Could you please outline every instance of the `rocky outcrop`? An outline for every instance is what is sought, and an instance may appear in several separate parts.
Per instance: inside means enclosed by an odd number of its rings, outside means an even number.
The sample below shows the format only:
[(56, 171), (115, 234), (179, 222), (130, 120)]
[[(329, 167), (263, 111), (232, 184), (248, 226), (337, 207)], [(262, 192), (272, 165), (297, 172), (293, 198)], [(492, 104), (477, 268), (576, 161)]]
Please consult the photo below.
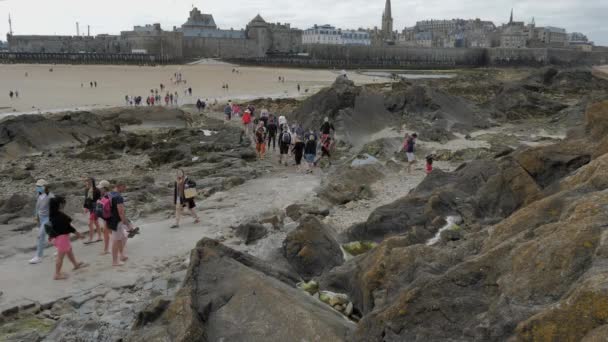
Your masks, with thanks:
[(532, 178), (516, 163), (510, 157), (502, 160), (478, 160), (464, 164), (453, 173), (447, 173), (437, 170), (424, 179), (422, 183), (407, 196), (373, 211), (366, 222), (352, 226), (346, 234), (349, 240), (373, 240), (378, 241), (392, 235), (409, 232), (413, 243), (423, 242), (435, 233), (443, 224), (443, 218), (452, 215), (460, 215), (468, 224), (480, 220), (494, 222), (507, 216), (517, 209), (533, 200), (540, 190)]
[(221, 341), (273, 341), (306, 340), (343, 341), (347, 339), (354, 326), (335, 311), (326, 306), (295, 286), (298, 276), (274, 269), (256, 258), (230, 249), (213, 240), (202, 239), (191, 253), (191, 261), (185, 281), (172, 302), (163, 310), (161, 305), (147, 310), (156, 314), (140, 317), (129, 337), (128, 341)]
[(355, 103), (355, 99), (361, 90), (355, 86), (354, 82), (340, 75), (335, 81), (331, 87), (322, 90), (302, 102), (301, 105), (292, 112), (291, 118), (305, 127), (320, 127), (323, 121), (324, 117), (328, 117), (333, 120), (341, 109), (352, 108)]
[(384, 177), (384, 175), (380, 169), (379, 165), (371, 164), (354, 167), (343, 167), (336, 170), (326, 177), (317, 192), (318, 196), (334, 204), (345, 204), (349, 202), (372, 197), (371, 184)]
[[(525, 151), (514, 157), (506, 157), (497, 162), (481, 161), (468, 164), (451, 174), (432, 174), (409, 196), (371, 214), (366, 227), (372, 231), (376, 225), (400, 233), (383, 241), (375, 248), (324, 274), (319, 280), (319, 288), (347, 294), (355, 306), (363, 315), (353, 339), (357, 341), (452, 340), (501, 341), (606, 340), (608, 309), (605, 263), (608, 247), (606, 231), (608, 196), (607, 153), (566, 171), (555, 164), (557, 176), (550, 178), (526, 171), (537, 160), (553, 161), (554, 155), (567, 155), (572, 152), (567, 144), (559, 143), (548, 148)], [(443, 233), (437, 245), (425, 243), (422, 224), (429, 221), (438, 213), (448, 214), (455, 211), (464, 219), (456, 239)], [(579, 142), (592, 149), (599, 143), (588, 140)], [(538, 169), (549, 173), (552, 167), (540, 163)], [(420, 225), (400, 230), (396, 227), (410, 226), (417, 219)], [(412, 215), (401, 214), (396, 208), (409, 211)], [(530, 152), (532, 157), (520, 158)]]
[(290, 264), (302, 278), (307, 279), (318, 276), (336, 266), (342, 264), (344, 260), (342, 252), (338, 243), (335, 239), (331, 230), (317, 218), (313, 216), (306, 216), (301, 221), (297, 229), (289, 233), (283, 243), (283, 254)]

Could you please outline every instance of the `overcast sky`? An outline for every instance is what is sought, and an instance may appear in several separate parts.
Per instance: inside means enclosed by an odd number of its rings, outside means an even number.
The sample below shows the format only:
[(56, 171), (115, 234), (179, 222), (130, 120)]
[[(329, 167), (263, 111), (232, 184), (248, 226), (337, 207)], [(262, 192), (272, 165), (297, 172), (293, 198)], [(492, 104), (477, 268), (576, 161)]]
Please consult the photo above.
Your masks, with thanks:
[[(212, 13), (219, 28), (242, 28), (259, 12), (266, 21), (291, 23), (293, 27), (304, 29), (316, 24), (330, 24), (342, 28), (372, 27), (381, 25), (381, 17), (385, 0), (221, 0), (209, 1), (175, 0), (0, 0), (0, 40), (6, 40), (6, 34), (9, 30), (8, 17), (9, 12), (13, 20), (13, 30), (15, 34), (45, 34), (76, 35), (76, 21), (80, 22), (81, 33), (85, 32), (88, 24), (91, 28), (91, 34), (107, 33), (117, 34), (122, 30), (130, 30), (132, 26), (158, 22), (166, 29), (184, 24), (193, 5), (205, 13)], [(510, 11), (513, 6), (516, 20), (529, 22), (535, 16), (537, 26), (551, 25), (566, 28), (568, 32), (583, 32), (598, 45), (608, 45), (608, 0), (391, 0), (395, 29), (401, 30), (406, 26), (413, 26), (416, 21), (425, 19), (480, 18), (493, 21), (497, 25), (508, 21)]]

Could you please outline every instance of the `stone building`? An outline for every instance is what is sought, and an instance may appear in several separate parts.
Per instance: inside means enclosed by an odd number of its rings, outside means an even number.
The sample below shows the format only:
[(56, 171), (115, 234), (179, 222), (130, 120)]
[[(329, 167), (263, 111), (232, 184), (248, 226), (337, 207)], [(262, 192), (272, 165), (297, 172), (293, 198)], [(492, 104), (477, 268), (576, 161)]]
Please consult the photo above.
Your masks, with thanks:
[(370, 45), (371, 42), (369, 33), (363, 30), (344, 30), (338, 29), (330, 25), (314, 25), (314, 26), (304, 31), (302, 37), (302, 44), (316, 44), (339, 45)]
[(228, 58), (261, 57), (271, 54), (286, 54), (302, 52), (302, 30), (290, 28), (290, 24), (268, 23), (259, 15), (255, 16), (243, 30), (228, 30), (217, 28), (212, 14), (205, 14), (194, 7), (186, 21), (180, 28), (174, 27), (172, 31), (164, 31), (159, 24), (136, 26), (131, 31), (123, 31), (118, 35), (78, 36), (27, 36), (7, 35), (10, 51), (19, 52), (65, 53), (145, 53), (168, 59), (177, 60), (184, 58), (205, 58), (209, 57)]

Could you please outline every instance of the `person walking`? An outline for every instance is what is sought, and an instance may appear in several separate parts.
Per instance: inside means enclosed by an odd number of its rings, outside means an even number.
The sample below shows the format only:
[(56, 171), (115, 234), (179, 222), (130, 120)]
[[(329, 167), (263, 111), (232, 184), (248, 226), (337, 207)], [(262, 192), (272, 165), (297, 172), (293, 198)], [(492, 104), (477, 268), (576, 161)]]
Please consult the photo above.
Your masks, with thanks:
[(299, 170), (300, 168), (301, 170), (301, 163), (304, 151), (305, 145), (305, 144), (300, 137), (301, 136), (295, 135), (295, 139), (294, 140), (295, 142), (293, 147), (292, 152), (294, 155), (295, 159), (295, 163)]
[(312, 173), (314, 167), (314, 163), (316, 158), (317, 148), (317, 136), (312, 129), (306, 134), (304, 139), (305, 141), (304, 157), (308, 165), (307, 173)]
[(267, 127), (268, 135), (268, 150), (270, 150), (271, 143), (272, 141), (272, 147), (274, 152), (276, 149), (276, 137), (278, 129), (276, 122), (274, 117), (270, 117), (268, 125)]
[(53, 193), (50, 192), (48, 183), (43, 179), (39, 179), (36, 183), (37, 200), (35, 210), (35, 219), (38, 224), (39, 228), (37, 239), (36, 255), (28, 262), (31, 264), (36, 264), (41, 262), (47, 242), (46, 232), (44, 226), (49, 220), (49, 209), (50, 199), (54, 197)]
[(50, 199), (49, 204), (49, 221), (44, 227), (48, 231), (49, 239), (53, 244), (57, 251), (54, 279), (59, 280), (67, 279), (67, 275), (61, 272), (65, 255), (73, 265), (75, 270), (81, 269), (87, 265), (83, 262), (78, 262), (75, 257), (72, 248), (70, 238), (70, 234), (75, 234), (78, 240), (84, 238), (73, 226), (71, 217), (62, 212), (65, 202), (63, 197), (58, 196)]
[(260, 112), (260, 120), (264, 123), (264, 127), (267, 127), (269, 119), (269, 112), (267, 109), (263, 108)]
[(330, 137), (331, 132), (335, 131), (333, 124), (329, 122), (329, 118), (325, 116), (324, 121), (320, 129), (321, 135), (321, 143), (323, 143), (326, 139)]
[(330, 166), (331, 164), (331, 158), (330, 151), (331, 141), (331, 137), (327, 136), (324, 140), (321, 141), (321, 156), (316, 160), (314, 164), (315, 166), (319, 163), (322, 158), (326, 156)]
[(292, 142), (292, 137), (291, 133), (287, 124), (284, 124), (282, 127), (283, 129), (279, 137), (279, 147), (280, 151), (279, 164), (283, 164), (283, 157), (285, 160), (285, 166), (289, 165), (288, 164), (288, 155), (290, 146)]
[(264, 160), (265, 155), (266, 151), (266, 129), (264, 126), (263, 122), (259, 122), (258, 126), (255, 133), (256, 146), (256, 150), (258, 154), (258, 159), (260, 160)]
[(250, 134), (251, 120), (251, 114), (249, 110), (245, 110), (244, 114), (242, 118), (242, 122), (244, 126), (244, 127), (245, 134), (248, 138)]
[(176, 180), (174, 184), (174, 204), (176, 207), (176, 223), (169, 228), (179, 228), (180, 221), (182, 216), (183, 208), (187, 206), (195, 220), (194, 219), (194, 224), (200, 223), (200, 220), (195, 210), (196, 205), (194, 199), (196, 195), (196, 183), (188, 178), (183, 170), (177, 170)]
[[(101, 197), (100, 191), (96, 187), (94, 178), (87, 178), (85, 181), (85, 189), (84, 194), (85, 198), (83, 206), (86, 215), (87, 213), (89, 217), (88, 227), (89, 225), (89, 240), (84, 244), (90, 244), (95, 242), (99, 242), (103, 241), (101, 228), (99, 224), (98, 219), (95, 212), (95, 207), (97, 202)], [(96, 241), (92, 241), (95, 234), (95, 230), (97, 230), (98, 239)]]
[(415, 132), (411, 136), (407, 135), (403, 146), (403, 150), (405, 150), (407, 159), (408, 161), (408, 175), (409, 173), (410, 175), (412, 166), (416, 163), (415, 150), (415, 148), (416, 140), (418, 136)]
[(12, 101), (14, 94), (12, 90), (10, 91), (9, 92), (9, 96)]
[(224, 113), (226, 121), (230, 121), (231, 120), (232, 112), (232, 107), (230, 103), (229, 103), (225, 106), (224, 111)]
[(128, 259), (125, 253), (125, 249), (127, 240), (127, 233), (126, 228), (129, 224), (126, 216), (126, 212), (122, 195), (125, 186), (121, 184), (116, 185), (115, 191), (110, 191), (111, 185), (107, 180), (103, 180), (99, 183), (98, 188), (102, 194), (101, 203), (103, 207), (104, 217), (106, 227), (104, 234), (105, 241), (103, 254), (107, 254), (109, 245), (110, 238), (112, 243), (111, 249), (112, 259), (112, 266), (122, 266)]

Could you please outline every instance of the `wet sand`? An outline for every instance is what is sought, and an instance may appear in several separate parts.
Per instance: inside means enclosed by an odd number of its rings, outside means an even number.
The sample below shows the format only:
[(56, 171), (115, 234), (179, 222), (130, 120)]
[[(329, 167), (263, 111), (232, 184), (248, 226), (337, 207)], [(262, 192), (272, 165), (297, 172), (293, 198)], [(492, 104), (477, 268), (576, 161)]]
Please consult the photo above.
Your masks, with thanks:
[[(49, 111), (67, 109), (125, 105), (125, 95), (146, 97), (152, 89), (160, 88), (161, 82), (167, 87), (165, 91), (179, 92), (179, 104), (195, 103), (198, 98), (211, 100), (246, 99), (262, 97), (292, 97), (305, 96), (331, 84), (337, 76), (337, 72), (329, 70), (309, 70), (255, 67), (241, 67), (219, 62), (191, 65), (158, 66), (154, 67), (140, 66), (92, 65), (30, 65), (26, 64), (8, 65), (0, 65), (0, 113)], [(359, 84), (386, 81), (385, 79), (349, 73), (349, 77)], [(176, 72), (181, 72), (186, 84), (175, 85), (170, 80)], [(10, 90), (19, 91), (19, 98), (9, 99)], [(184, 90), (192, 86), (193, 96), (184, 96)], [(97, 81), (97, 88), (90, 88), (90, 81)], [(286, 79), (284, 83), (277, 82), (280, 75)], [(222, 84), (229, 84), (229, 90), (222, 89)], [(301, 93), (297, 91), (297, 84), (301, 84)], [(238, 68), (239, 73), (232, 73), (233, 68)], [(307, 94), (304, 89), (309, 89)]]

